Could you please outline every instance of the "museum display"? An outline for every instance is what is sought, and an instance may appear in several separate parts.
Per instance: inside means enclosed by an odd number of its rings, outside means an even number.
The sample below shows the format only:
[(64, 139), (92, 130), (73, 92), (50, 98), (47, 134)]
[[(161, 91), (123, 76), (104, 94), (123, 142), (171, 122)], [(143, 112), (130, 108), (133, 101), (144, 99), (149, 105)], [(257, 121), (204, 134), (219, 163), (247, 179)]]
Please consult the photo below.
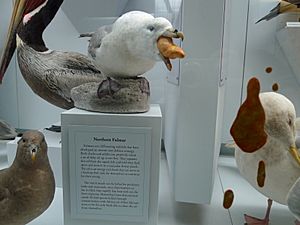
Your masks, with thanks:
[(38, 131), (26, 131), (18, 142), (17, 153), (14, 161), (10, 167), (2, 170), (0, 170), (0, 222), (1, 225), (15, 225), (26, 224), (28, 223), (43, 213), (49, 206), (54, 198), (55, 186), (55, 180), (47, 155), (47, 144), (43, 134)]
[(264, 20), (268, 20), (267, 21), (279, 15), (280, 14), (287, 13), (291, 13), (300, 12), (300, 7), (299, 9), (300, 3), (300, 1), (298, 0), (291, 0), (283, 1), (285, 0), (280, 0), (280, 1), (277, 5), (277, 6), (270, 10), (270, 12), (265, 16), (257, 21), (256, 23), (258, 23)]
[[(64, 0), (27, 0), (20, 0), (15, 2), (6, 46), (1, 61), (0, 77), (1, 81), (16, 48), (18, 61), (21, 72), (27, 83), (35, 93), (47, 101), (61, 108), (69, 109), (75, 106), (81, 108), (93, 111), (122, 113), (143, 112), (149, 110), (148, 98), (150, 93), (147, 79), (136, 79), (137, 75), (142, 75), (153, 67), (156, 61), (163, 60), (170, 71), (171, 67), (170, 59), (185, 57), (182, 49), (174, 46), (171, 40), (166, 44), (162, 37), (169, 38), (183, 38), (183, 34), (174, 28), (166, 18), (155, 18), (148, 13), (137, 11), (127, 13), (122, 16), (112, 25), (111, 32), (106, 31), (91, 37), (98, 40), (89, 42), (95, 47), (95, 61), (80, 53), (51, 50), (47, 48), (42, 36), (45, 29), (55, 16)], [(98, 87), (95, 92), (82, 102), (82, 98), (77, 94), (79, 89), (83, 93), (91, 90), (89, 85), (81, 87), (73, 94), (71, 89), (90, 82), (98, 82)], [(136, 83), (140, 88), (131, 88), (131, 83)], [(129, 83), (124, 78), (133, 78)], [(93, 107), (96, 101), (98, 107)], [(121, 107), (115, 108), (116, 104)], [(160, 50), (161, 45), (164, 49)]]
[(235, 155), (237, 166), (242, 176), (257, 190), (269, 198), (267, 211), (264, 219), (259, 219), (245, 215), (246, 224), (269, 224), (269, 216), (272, 203), (273, 200), (282, 204), (287, 204), (287, 196), (291, 188), (300, 176), (300, 158), (295, 142), (295, 127), (296, 113), (293, 103), (283, 95), (275, 92), (266, 92), (260, 93), (260, 84), (257, 78), (251, 78), (248, 83), (246, 99), (239, 109), (237, 116), (231, 128), (231, 133), (238, 148), (236, 148)]
[(14, 139), (17, 135), (17, 134), (16, 130), (12, 127), (6, 122), (5, 121), (0, 119), (0, 140), (9, 140)]

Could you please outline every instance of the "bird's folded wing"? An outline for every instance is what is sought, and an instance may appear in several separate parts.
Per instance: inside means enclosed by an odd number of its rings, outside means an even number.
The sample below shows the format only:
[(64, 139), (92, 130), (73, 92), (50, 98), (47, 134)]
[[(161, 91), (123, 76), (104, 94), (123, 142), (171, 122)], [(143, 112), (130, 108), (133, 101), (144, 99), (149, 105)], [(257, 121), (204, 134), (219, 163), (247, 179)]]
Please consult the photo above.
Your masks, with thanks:
[(85, 83), (92, 82), (101, 82), (104, 78), (100, 71), (95, 67), (93, 60), (86, 56), (85, 55), (73, 52), (68, 52), (54, 51), (48, 55), (48, 61), (54, 64), (51, 66), (44, 72), (43, 80), (44, 78), (44, 85), (46, 85), (52, 93), (60, 95), (64, 99), (69, 102), (71, 101), (70, 97), (70, 93), (71, 89)]
[(91, 35), (91, 37), (89, 41), (88, 52), (90, 56), (94, 59), (96, 58), (96, 52), (98, 48), (100, 48), (102, 41), (103, 38), (112, 31), (112, 25), (106, 25), (101, 27)]
[(60, 67), (60, 69), (69, 70), (69, 71), (77, 74), (80, 73), (87, 74), (85, 75), (99, 76), (101, 72), (100, 71), (95, 65), (93, 60), (86, 56), (82, 54), (74, 52), (65, 52), (55, 51), (53, 55), (50, 57), (54, 58), (52, 60), (56, 62), (58, 67)]
[(0, 186), (0, 208), (2, 208), (1, 204), (2, 206), (2, 204), (6, 204), (7, 202), (6, 200), (9, 198), (10, 194), (9, 190), (7, 188), (1, 187)]

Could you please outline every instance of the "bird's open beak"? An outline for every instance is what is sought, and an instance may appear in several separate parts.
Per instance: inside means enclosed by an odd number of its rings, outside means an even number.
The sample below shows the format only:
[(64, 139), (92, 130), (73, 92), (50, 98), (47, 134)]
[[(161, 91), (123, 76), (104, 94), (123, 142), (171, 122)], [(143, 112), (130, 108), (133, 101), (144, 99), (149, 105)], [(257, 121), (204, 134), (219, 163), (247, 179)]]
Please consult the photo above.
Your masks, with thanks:
[(171, 71), (172, 69), (172, 65), (170, 59), (179, 58), (183, 58), (185, 55), (184, 51), (179, 47), (173, 44), (172, 39), (173, 38), (180, 38), (183, 42), (184, 36), (184, 34), (175, 29), (172, 28), (167, 30), (159, 37), (158, 42), (163, 36), (163, 38), (167, 38), (170, 39), (169, 44), (167, 40), (166, 44), (160, 44), (158, 43), (158, 47), (160, 55), (160, 57), (165, 64), (168, 70)]
[(300, 156), (298, 150), (296, 146), (291, 146), (289, 150), (289, 151), (293, 157), (297, 162), (300, 166)]
[(175, 38), (179, 38), (183, 41), (184, 40), (184, 36), (183, 32), (181, 32), (175, 29), (169, 29), (165, 31), (162, 35), (162, 36), (166, 37)]
[(15, 0), (14, 2), (14, 6), (12, 15), (10, 23), (6, 41), (4, 47), (4, 51), (2, 52), (0, 68), (0, 83), (2, 83), (2, 80), (5, 73), (13, 55), (16, 48), (16, 30), (23, 17), (23, 15), (25, 10), (25, 6), (27, 2), (27, 0)]
[(34, 162), (36, 158), (36, 152), (32, 152), (31, 157), (32, 161)]

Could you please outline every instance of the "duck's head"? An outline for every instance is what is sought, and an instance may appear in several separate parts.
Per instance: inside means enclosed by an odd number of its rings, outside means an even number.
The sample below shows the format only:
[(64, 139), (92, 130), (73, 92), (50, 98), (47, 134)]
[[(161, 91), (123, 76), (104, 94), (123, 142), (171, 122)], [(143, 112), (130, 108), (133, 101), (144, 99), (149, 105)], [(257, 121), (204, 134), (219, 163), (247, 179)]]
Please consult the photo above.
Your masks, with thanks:
[(15, 0), (7, 37), (3, 50), (0, 63), (0, 83), (2, 83), (2, 80), (16, 48), (16, 35), (17, 33), (24, 42), (38, 51), (46, 51), (47, 49), (42, 38), (43, 31), (51, 21), (55, 15), (63, 1), (64, 0)]

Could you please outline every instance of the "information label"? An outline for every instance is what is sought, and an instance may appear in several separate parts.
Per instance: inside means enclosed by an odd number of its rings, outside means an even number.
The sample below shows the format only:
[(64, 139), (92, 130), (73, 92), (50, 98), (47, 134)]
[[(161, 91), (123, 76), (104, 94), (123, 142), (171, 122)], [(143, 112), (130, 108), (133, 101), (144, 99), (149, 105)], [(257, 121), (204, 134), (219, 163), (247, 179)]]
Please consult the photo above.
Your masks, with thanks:
[(76, 218), (131, 221), (143, 222), (147, 222), (148, 218), (149, 190), (150, 167), (151, 153), (151, 128), (106, 127), (84, 126), (69, 126), (70, 179), (71, 199), (71, 213), (72, 217)]

